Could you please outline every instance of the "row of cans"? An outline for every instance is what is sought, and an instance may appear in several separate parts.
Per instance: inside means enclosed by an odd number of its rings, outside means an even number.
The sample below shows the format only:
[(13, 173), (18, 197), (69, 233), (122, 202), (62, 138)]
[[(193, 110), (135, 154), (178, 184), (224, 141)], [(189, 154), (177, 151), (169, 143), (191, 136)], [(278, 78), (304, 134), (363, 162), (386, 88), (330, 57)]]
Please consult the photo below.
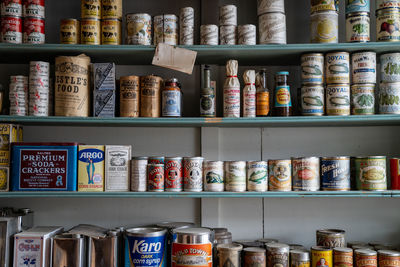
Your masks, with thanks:
[(50, 88), (52, 88), (50, 85), (50, 63), (41, 61), (30, 61), (29, 74), (29, 115), (34, 116), (49, 116), (49, 110), (51, 110), (50, 103), (54, 102), (51, 96), (52, 94)]
[(93, 19), (115, 19), (122, 20), (123, 8), (122, 4), (122, 0), (81, 0), (81, 18), (84, 19), (92, 18)]
[(45, 17), (45, 0), (11, 0), (13, 1), (1, 0), (1, 16), (22, 17), (34, 17), (44, 19)]
[(235, 44), (243, 45), (256, 45), (256, 26), (252, 24), (238, 25), (240, 26), (231, 25), (227, 25), (219, 26), (212, 24), (208, 24), (200, 26), (200, 45), (237, 45)]

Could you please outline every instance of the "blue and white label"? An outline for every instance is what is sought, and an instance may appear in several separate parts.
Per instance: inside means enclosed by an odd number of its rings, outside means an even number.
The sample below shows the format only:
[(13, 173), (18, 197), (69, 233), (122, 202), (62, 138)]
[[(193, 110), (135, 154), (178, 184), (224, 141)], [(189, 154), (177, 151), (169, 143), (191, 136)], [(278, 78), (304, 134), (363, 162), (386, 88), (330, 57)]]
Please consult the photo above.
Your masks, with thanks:
[(370, 12), (370, 0), (346, 0), (346, 14), (350, 13), (359, 12)]
[(166, 91), (164, 90), (162, 94), (162, 116), (173, 117), (180, 117), (181, 115), (181, 92), (179, 91), (174, 91), (170, 90)]
[(125, 267), (163, 267), (167, 264), (165, 262), (166, 260), (166, 237), (165, 235), (157, 237), (140, 237), (125, 235)]
[(95, 163), (100, 162), (104, 160), (104, 151), (98, 149), (92, 148), (87, 148), (89, 149), (84, 149), (79, 151), (79, 156), (78, 160), (84, 162), (91, 162)]

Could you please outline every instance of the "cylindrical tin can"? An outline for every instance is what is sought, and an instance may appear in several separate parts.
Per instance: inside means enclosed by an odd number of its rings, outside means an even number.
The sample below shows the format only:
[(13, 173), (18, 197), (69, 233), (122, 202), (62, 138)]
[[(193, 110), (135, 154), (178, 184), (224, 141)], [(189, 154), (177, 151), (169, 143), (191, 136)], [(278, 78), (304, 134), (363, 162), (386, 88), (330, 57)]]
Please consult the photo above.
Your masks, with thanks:
[(158, 45), (159, 43), (163, 43), (171, 45), (178, 45), (178, 19), (176, 15), (172, 14), (166, 14), (162, 15), (159, 15), (154, 17), (154, 45)]
[(237, 26), (237, 7), (234, 5), (224, 5), (220, 7), (219, 12), (219, 25), (222, 26)]
[(350, 157), (345, 157), (323, 157), (320, 159), (321, 173), (322, 190), (327, 191), (346, 191), (351, 189), (350, 174)]
[(244, 161), (226, 161), (224, 166), (225, 168), (225, 189), (226, 191), (237, 192), (242, 192), (246, 191), (246, 162)]
[(351, 114), (354, 115), (370, 115), (375, 114), (375, 84), (354, 84), (352, 85), (351, 86)]
[(304, 157), (300, 158), (292, 158), (293, 188), (294, 191), (318, 191), (320, 188), (320, 172), (319, 170), (320, 166), (320, 162), (318, 157)]
[(300, 246), (299, 249), (291, 249), (290, 252), (290, 266), (293, 267), (310, 267), (310, 254), (307, 250), (306, 252), (302, 246)]
[(130, 190), (133, 191), (138, 192), (142, 192), (146, 191), (147, 187), (147, 170), (148, 158), (146, 157), (133, 157), (130, 164), (131, 164), (130, 173), (131, 171), (130, 180)]
[(239, 25), (237, 29), (238, 43), (240, 45), (256, 45), (256, 26), (252, 24), (247, 24), (243, 25)]
[(279, 240), (278, 239), (268, 238), (262, 238), (255, 241), (260, 242), (264, 244), (265, 245), (271, 243), (279, 243)]
[(97, 19), (101, 19), (101, 0), (81, 0), (81, 18), (84, 19), (88, 18)]
[(41, 44), (45, 43), (45, 23), (44, 19), (40, 18), (30, 17), (26, 17), (24, 18), (23, 35), (23, 43), (36, 44)]
[(324, 102), (325, 96), (324, 92), (325, 90), (323, 86), (324, 85), (303, 85), (301, 88), (301, 96), (300, 94), (301, 100), (301, 109), (302, 115), (313, 116), (320, 116), (324, 115)]
[(334, 267), (353, 267), (353, 250), (352, 248), (342, 247), (337, 247), (333, 248), (333, 261)]
[(398, 0), (376, 0), (376, 9), (393, 8), (400, 8), (400, 1)]
[(359, 249), (374, 250), (374, 247), (372, 246), (370, 246), (366, 244), (364, 245), (353, 245), (352, 247), (353, 251)]
[(184, 191), (197, 192), (199, 192), (203, 190), (203, 181), (202, 177), (203, 171), (203, 160), (205, 160), (201, 157), (188, 157), (183, 159), (184, 165), (184, 181), (183, 179), (184, 187)]
[(148, 160), (148, 164), (165, 164), (165, 157), (161, 156), (152, 156), (154, 157), (149, 157)]
[(356, 249), (354, 252), (354, 257), (355, 259), (354, 264), (355, 262), (355, 267), (376, 267), (378, 266), (377, 261), (377, 252), (373, 250), (367, 249)]
[(357, 0), (353, 1), (349, 0), (346, 0), (346, 10), (345, 8), (346, 14), (358, 12), (370, 12), (370, 0)]
[(316, 233), (316, 242), (317, 246), (321, 246), (331, 248), (340, 247), (344, 247), (345, 245), (345, 232), (344, 230), (336, 229), (323, 229), (321, 230), (317, 230)]
[(338, 115), (343, 116), (350, 115), (350, 89), (348, 84), (328, 84), (326, 87), (326, 115)]
[(377, 10), (376, 15), (377, 15), (376, 20), (376, 31), (377, 35), (376, 39), (377, 41), (394, 42), (400, 41), (400, 33), (399, 29), (400, 19), (400, 12), (398, 8), (387, 8), (385, 9)]
[(387, 250), (378, 250), (378, 266), (381, 267), (396, 267), (400, 266), (400, 253), (399, 251)]
[(139, 86), (139, 76), (130, 75), (132, 76), (121, 76), (120, 79), (120, 117), (139, 117), (139, 97), (140, 93)]
[(247, 190), (250, 191), (264, 192), (268, 190), (268, 163), (265, 161), (251, 161), (247, 162)]
[(328, 266), (333, 266), (333, 256), (332, 249), (328, 247), (317, 246), (313, 246), (312, 248), (311, 246), (311, 260), (312, 264), (311, 267)]
[(268, 243), (264, 245), (266, 245), (267, 255), (267, 266), (270, 267), (280, 266), (283, 267), (289, 267), (289, 246), (285, 244), (279, 243)]
[(70, 18), (68, 19), (62, 19), (60, 23), (60, 43), (63, 44), (79, 44), (80, 42), (80, 21), (76, 19)]
[(30, 77), (31, 79), (32, 76), (41, 77), (45, 76), (47, 78), (49, 77), (50, 71), (50, 64), (49, 62), (37, 61), (30, 61), (29, 67), (29, 71)]
[(137, 14), (126, 14), (126, 34), (125, 38), (127, 44), (136, 45), (152, 45), (152, 19), (150, 15), (145, 13), (139, 13)]
[(121, 43), (122, 38), (121, 27), (121, 21), (118, 19), (103, 19), (101, 22), (101, 44), (104, 45), (120, 45)]
[(149, 76), (144, 76), (140, 78), (140, 117), (160, 117), (161, 113), (161, 90), (162, 78), (157, 76), (151, 75), (147, 75)]
[(374, 52), (364, 51), (366, 52), (361, 52), (353, 53), (351, 56), (352, 63), (351, 66), (352, 79), (353, 83), (358, 84), (363, 83), (376, 84), (376, 53)]
[(191, 7), (185, 7), (180, 9), (179, 23), (180, 31), (179, 33), (180, 39), (179, 45), (193, 45), (194, 43), (194, 9)]
[(346, 15), (346, 42), (369, 42), (370, 40), (370, 21), (369, 12), (354, 12), (356, 13), (351, 13)]
[(206, 161), (203, 163), (203, 167), (204, 187), (205, 191), (220, 192), (224, 191), (224, 162), (222, 161)]
[(243, 250), (243, 266), (249, 266), (266, 267), (266, 261), (267, 263), (266, 256), (266, 251), (264, 248), (254, 247), (245, 247)]
[(359, 241), (348, 241), (347, 243), (347, 247), (352, 248), (354, 247), (352, 246), (363, 246), (365, 245), (366, 247), (367, 243)]
[(24, 0), (23, 3), (23, 17), (31, 17), (40, 18), (44, 20), (45, 18), (45, 0)]
[(194, 27), (180, 27), (180, 35), (179, 33), (180, 39), (179, 44), (182, 45), (193, 45), (194, 43)]
[(165, 117), (181, 117), (182, 115), (182, 107), (181, 109), (182, 101), (182, 94), (178, 80), (176, 78), (172, 78), (172, 79), (167, 80), (164, 87), (162, 91), (162, 116)]
[(182, 158), (180, 157), (166, 157), (165, 160), (165, 176), (164, 174), (165, 180), (165, 191), (169, 191), (178, 192), (183, 190), (182, 167)]
[(382, 82), (384, 83), (380, 83), (379, 94), (379, 113), (382, 114), (400, 114), (400, 82), (392, 83), (388, 83)]
[(163, 192), (164, 190), (164, 164), (151, 164), (150, 161), (147, 166), (147, 170), (148, 180), (147, 178), (148, 184), (148, 191), (153, 192)]
[(284, 13), (267, 13), (259, 16), (259, 44), (286, 44), (286, 17)]
[(349, 52), (333, 52), (325, 54), (325, 66), (326, 84), (337, 84), (350, 83), (350, 67)]
[(100, 45), (101, 41), (100, 19), (86, 18), (88, 19), (82, 19), (81, 22), (81, 36), (80, 41), (81, 39), (81, 44)]
[(15, 0), (13, 1), (1, 1), (1, 16), (3, 16), (22, 17), (23, 15), (22, 0)]
[(400, 158), (391, 158), (390, 161), (390, 165), (391, 183), (391, 189), (394, 190), (400, 190)]
[(356, 175), (357, 190), (375, 190), (373, 191), (385, 190), (387, 189), (386, 168), (386, 156), (371, 156), (367, 157), (355, 157)]
[(101, 18), (104, 19), (115, 19), (122, 20), (122, 0), (101, 0), (102, 3), (101, 4), (102, 8), (101, 13)]
[(381, 72), (381, 82), (400, 82), (400, 53), (386, 53), (388, 54), (383, 54), (380, 56)]
[(323, 83), (324, 81), (324, 57), (322, 53), (310, 53), (308, 54), (303, 54), (301, 57), (301, 72), (302, 84), (305, 85), (315, 85), (315, 84), (319, 85)]
[(200, 44), (203, 45), (218, 45), (218, 26), (213, 24), (210, 24), (206, 25), (201, 25), (200, 30)]
[(311, 18), (310, 29), (311, 43), (338, 43), (339, 38), (338, 33), (339, 33), (338, 28), (338, 13), (335, 11), (322, 11), (320, 12), (316, 12), (311, 14)]
[(220, 26), (219, 32), (220, 44), (221, 45), (236, 45), (237, 43), (237, 37), (236, 26), (232, 26), (231, 25), (227, 26)]
[(21, 17), (7, 16), (2, 16), (1, 19), (1, 42), (4, 43), (22, 43), (22, 21)]
[(221, 244), (217, 246), (218, 255), (219, 261), (219, 266), (226, 266), (228, 265), (232, 267), (239, 267), (241, 266), (240, 255), (243, 248), (243, 246), (239, 244), (231, 243), (233, 244)]
[(291, 191), (292, 189), (292, 177), (291, 173), (292, 169), (291, 160), (268, 160), (268, 167), (269, 171), (268, 186), (269, 191)]
[(314, 13), (322, 11), (332, 11), (339, 12), (339, 0), (331, 0), (327, 1), (323, 0), (311, 0), (311, 13)]
[(271, 13), (276, 12), (285, 13), (284, 2), (284, 0), (257, 0), (257, 15), (259, 16), (266, 13)]

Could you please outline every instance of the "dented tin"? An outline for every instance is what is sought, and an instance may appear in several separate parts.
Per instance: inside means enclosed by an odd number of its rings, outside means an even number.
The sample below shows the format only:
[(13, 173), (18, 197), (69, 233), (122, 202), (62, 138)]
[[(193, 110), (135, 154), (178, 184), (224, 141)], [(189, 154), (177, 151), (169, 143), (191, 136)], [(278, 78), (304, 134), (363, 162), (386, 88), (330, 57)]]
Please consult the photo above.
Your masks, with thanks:
[(326, 115), (334, 115), (345, 116), (350, 115), (350, 88), (348, 84), (328, 84), (326, 87)]
[(326, 84), (343, 84), (350, 83), (350, 67), (349, 52), (332, 52), (325, 55), (325, 66)]
[(352, 85), (351, 86), (351, 114), (354, 115), (370, 115), (375, 114), (375, 84), (354, 84)]
[[(339, 39), (338, 13), (335, 11), (322, 11), (320, 12), (316, 12), (311, 14), (310, 32), (311, 43), (338, 43)], [(331, 3), (334, 0), (330, 0)]]
[(324, 81), (324, 57), (322, 53), (311, 53), (307, 54), (303, 54), (301, 57), (301, 72), (302, 84), (305, 85), (312, 85), (316, 84), (321, 85)]
[(135, 14), (126, 14), (126, 31), (125, 38), (127, 44), (136, 45), (152, 45), (152, 19), (150, 15), (146, 13), (137, 13)]
[(318, 157), (304, 157), (300, 158), (292, 158), (293, 180), (293, 191), (316, 191), (320, 189), (320, 161)]
[(264, 192), (268, 190), (268, 163), (265, 161), (251, 161), (247, 162), (247, 190), (250, 191)]
[(80, 25), (80, 21), (76, 19), (70, 18), (66, 19), (62, 19), (60, 23), (60, 43), (63, 44), (79, 44), (80, 42), (80, 29), (81, 31)]
[(369, 12), (354, 12), (356, 13), (351, 13), (346, 15), (346, 42), (369, 42), (370, 40), (370, 21)]
[(268, 190), (271, 191), (291, 191), (292, 189), (292, 164), (291, 160), (269, 160), (268, 163), (268, 170), (269, 168), (268, 175), (269, 173), (268, 182)]
[(164, 173), (165, 181), (165, 191), (169, 191), (178, 192), (183, 190), (183, 165), (182, 158), (180, 157), (166, 157), (165, 160), (165, 175)]
[(370, 84), (375, 84), (377, 75), (376, 70), (376, 52), (364, 51), (362, 52), (356, 52), (351, 55), (351, 66), (352, 82), (356, 84), (361, 84), (365, 83)]
[(183, 180), (184, 186), (184, 191), (195, 192), (199, 192), (203, 190), (203, 160), (205, 160), (201, 157), (187, 157), (183, 159), (184, 169), (184, 176)]
[(321, 169), (321, 179), (322, 183), (321, 188), (325, 191), (345, 191), (350, 190), (351, 186), (350, 181), (350, 157), (322, 157), (320, 161)]

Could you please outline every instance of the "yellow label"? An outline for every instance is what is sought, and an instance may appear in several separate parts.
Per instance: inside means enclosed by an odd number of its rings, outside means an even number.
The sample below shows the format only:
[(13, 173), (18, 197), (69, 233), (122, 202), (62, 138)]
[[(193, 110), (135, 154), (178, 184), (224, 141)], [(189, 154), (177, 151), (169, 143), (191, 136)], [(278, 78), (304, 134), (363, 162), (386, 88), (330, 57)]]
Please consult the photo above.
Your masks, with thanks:
[(0, 166), (9, 166), (10, 164), (10, 154), (9, 150), (5, 150), (7, 151), (0, 151)]
[(326, 251), (320, 251), (312, 250), (312, 267), (333, 267), (333, 261), (332, 250)]
[(100, 145), (80, 145), (78, 152), (78, 191), (95, 192), (104, 191), (104, 146)]
[(9, 172), (9, 168), (3, 167), (1, 167), (0, 170), (0, 191), (8, 191), (9, 189), (8, 182)]
[(10, 149), (10, 145), (12, 142), (16, 142), (18, 141), (17, 136), (18, 138), (18, 127), (17, 125), (9, 124), (0, 124), (0, 150), (8, 150)]

